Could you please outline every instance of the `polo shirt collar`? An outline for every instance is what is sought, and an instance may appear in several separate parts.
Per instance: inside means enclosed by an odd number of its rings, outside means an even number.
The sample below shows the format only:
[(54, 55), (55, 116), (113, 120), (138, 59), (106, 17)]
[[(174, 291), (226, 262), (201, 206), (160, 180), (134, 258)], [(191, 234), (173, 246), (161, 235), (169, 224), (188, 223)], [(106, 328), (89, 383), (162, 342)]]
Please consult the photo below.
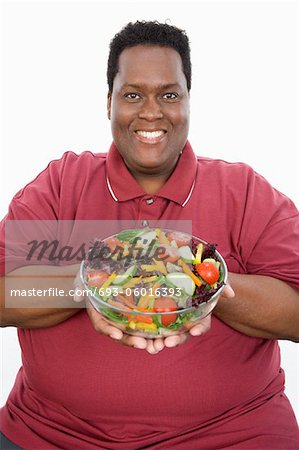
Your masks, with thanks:
[[(197, 167), (196, 157), (188, 140), (187, 141), (174, 171), (163, 187), (154, 195), (157, 197), (162, 197), (175, 202), (183, 206), (187, 203), (192, 194), (195, 183)], [(148, 195), (141, 187), (134, 178), (126, 166), (123, 159), (114, 143), (112, 143), (107, 156), (107, 169), (106, 180), (109, 191), (114, 200), (120, 202), (143, 196)]]

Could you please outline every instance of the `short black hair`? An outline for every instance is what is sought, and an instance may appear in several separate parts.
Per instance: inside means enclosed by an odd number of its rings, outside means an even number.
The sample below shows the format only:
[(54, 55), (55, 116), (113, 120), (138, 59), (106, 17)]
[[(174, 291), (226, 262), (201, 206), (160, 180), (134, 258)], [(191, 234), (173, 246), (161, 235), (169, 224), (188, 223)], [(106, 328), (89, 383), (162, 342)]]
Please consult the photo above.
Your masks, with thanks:
[(110, 44), (110, 50), (108, 60), (107, 77), (109, 92), (112, 93), (114, 79), (119, 69), (119, 57), (124, 49), (138, 45), (155, 45), (163, 47), (170, 47), (176, 50), (181, 56), (183, 72), (186, 78), (188, 92), (191, 88), (191, 64), (189, 40), (185, 31), (169, 24), (156, 21), (137, 21), (134, 23), (130, 22), (118, 33), (115, 35)]

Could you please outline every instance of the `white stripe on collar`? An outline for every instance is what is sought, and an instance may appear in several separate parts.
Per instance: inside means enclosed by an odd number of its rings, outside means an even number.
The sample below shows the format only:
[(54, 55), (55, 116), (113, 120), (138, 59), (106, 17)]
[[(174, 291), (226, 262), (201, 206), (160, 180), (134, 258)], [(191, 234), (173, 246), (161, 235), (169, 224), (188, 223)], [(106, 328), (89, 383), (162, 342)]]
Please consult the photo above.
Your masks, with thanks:
[(117, 202), (119, 201), (117, 197), (115, 195), (113, 191), (109, 180), (107, 176), (106, 179), (106, 180), (109, 191), (113, 199)]
[[(117, 202), (119, 201), (114, 192), (112, 188), (108, 177), (106, 177), (106, 181), (107, 183), (108, 189), (113, 199)], [(190, 199), (194, 189), (195, 184), (195, 180), (194, 180), (189, 193), (186, 199), (182, 205), (182, 207), (186, 207), (185, 206)]]
[(195, 184), (195, 178), (194, 180), (189, 193), (186, 199), (182, 205), (183, 208), (187, 203), (191, 197)]

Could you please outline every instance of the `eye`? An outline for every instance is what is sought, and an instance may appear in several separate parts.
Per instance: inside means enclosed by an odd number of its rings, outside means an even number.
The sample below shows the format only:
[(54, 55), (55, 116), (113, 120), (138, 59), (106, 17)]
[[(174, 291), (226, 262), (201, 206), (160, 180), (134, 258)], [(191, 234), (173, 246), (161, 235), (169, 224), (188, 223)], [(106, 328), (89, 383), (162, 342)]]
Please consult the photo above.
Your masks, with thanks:
[(163, 94), (163, 96), (162, 97), (167, 100), (175, 100), (180, 96), (176, 93), (171, 92)]
[(130, 100), (138, 100), (140, 99), (140, 95), (136, 93), (132, 92), (133, 93), (127, 93), (123, 96), (127, 99)]

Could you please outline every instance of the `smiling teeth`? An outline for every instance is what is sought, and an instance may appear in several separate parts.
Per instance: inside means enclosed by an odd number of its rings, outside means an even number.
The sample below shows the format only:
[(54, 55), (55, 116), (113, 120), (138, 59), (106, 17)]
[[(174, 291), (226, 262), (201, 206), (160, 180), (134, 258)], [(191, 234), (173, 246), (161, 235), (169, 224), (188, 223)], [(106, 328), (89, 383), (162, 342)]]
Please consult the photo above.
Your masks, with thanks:
[(139, 129), (136, 133), (141, 136), (146, 138), (151, 139), (157, 138), (163, 135), (164, 133), (165, 132), (161, 130), (157, 131), (150, 132), (146, 131), (140, 131)]

